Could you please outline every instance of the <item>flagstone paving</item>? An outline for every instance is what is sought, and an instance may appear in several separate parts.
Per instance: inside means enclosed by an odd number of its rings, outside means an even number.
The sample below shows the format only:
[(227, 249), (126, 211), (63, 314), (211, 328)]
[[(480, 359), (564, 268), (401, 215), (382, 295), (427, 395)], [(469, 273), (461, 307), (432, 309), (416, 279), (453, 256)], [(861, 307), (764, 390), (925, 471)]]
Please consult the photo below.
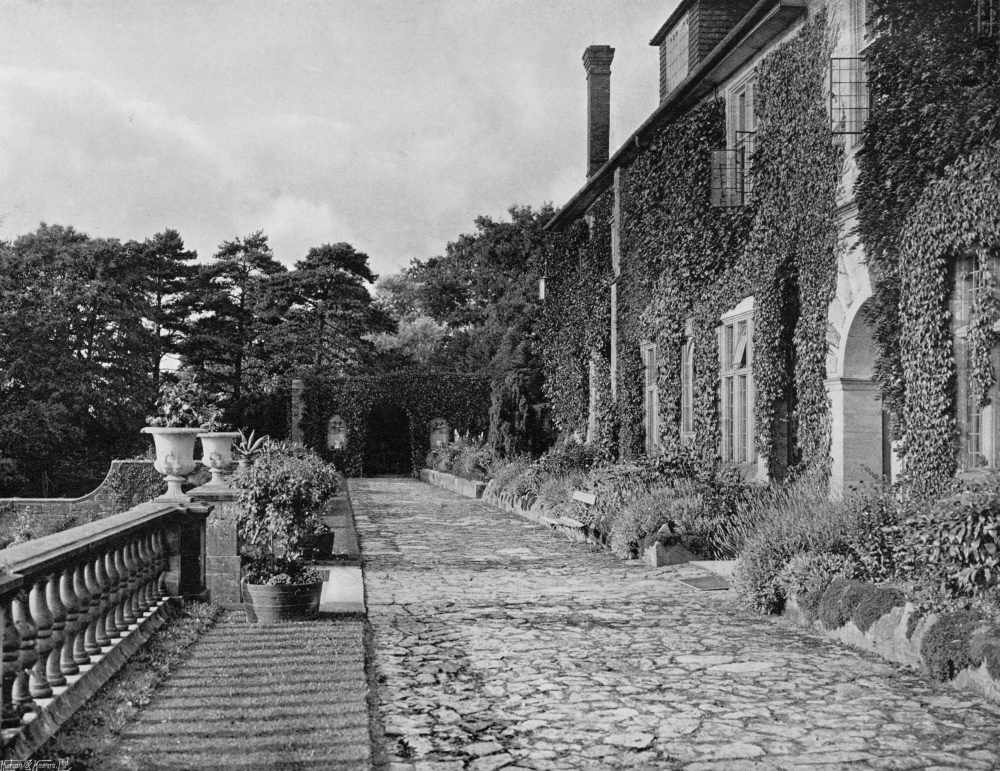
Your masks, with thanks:
[(1000, 769), (1000, 708), (925, 680), (922, 675), (890, 665), (776, 620), (737, 612), (728, 592), (698, 592), (675, 579), (702, 573), (692, 565), (655, 569), (624, 562), (482, 503), (409, 479), (352, 480), (352, 495), (361, 542), (379, 707), (374, 752), (376, 764), (394, 771), (467, 771), (640, 768), (697, 771), (785, 771), (792, 769), (903, 769), (966, 771)]

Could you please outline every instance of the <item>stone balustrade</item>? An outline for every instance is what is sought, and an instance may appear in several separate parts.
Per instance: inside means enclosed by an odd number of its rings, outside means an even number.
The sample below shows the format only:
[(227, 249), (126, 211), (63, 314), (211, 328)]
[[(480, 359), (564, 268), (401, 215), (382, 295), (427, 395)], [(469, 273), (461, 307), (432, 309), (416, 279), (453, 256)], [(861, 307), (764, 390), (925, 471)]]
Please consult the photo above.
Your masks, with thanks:
[(0, 551), (0, 634), (2, 638), (2, 736), (5, 758), (25, 758), (42, 744), (165, 620), (165, 604), (173, 597), (205, 595), (205, 521), (211, 509), (207, 506), (178, 503), (148, 502), (116, 515)]

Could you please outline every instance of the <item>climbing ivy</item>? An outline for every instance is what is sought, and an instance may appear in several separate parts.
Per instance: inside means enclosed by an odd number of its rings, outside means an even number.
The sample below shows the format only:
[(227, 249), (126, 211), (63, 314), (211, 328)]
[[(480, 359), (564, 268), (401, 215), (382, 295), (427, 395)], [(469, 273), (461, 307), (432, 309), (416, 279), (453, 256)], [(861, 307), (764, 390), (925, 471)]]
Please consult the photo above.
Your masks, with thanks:
[[(953, 265), (955, 256), (987, 248), (1000, 253), (1000, 142), (956, 162), (942, 177), (929, 183), (906, 219), (900, 234), (899, 259), (908, 269), (900, 273), (900, 329), (901, 369), (906, 385), (903, 409), (903, 440), (907, 474), (917, 495), (934, 496), (956, 472), (956, 437), (955, 371), (950, 303), (954, 285)], [(981, 294), (987, 298), (973, 309), (973, 327), (981, 330), (970, 339), (974, 363), (972, 382), (978, 384), (981, 400), (994, 380), (989, 354), (996, 342), (991, 329), (998, 299), (988, 284)]]
[[(840, 153), (831, 140), (826, 107), (826, 69), (831, 45), (826, 15), (821, 11), (789, 42), (768, 56), (757, 69), (758, 131), (753, 167), (753, 194), (747, 206), (726, 209), (710, 207), (711, 151), (726, 146), (724, 103), (718, 100), (703, 104), (644, 140), (642, 149), (620, 173), (621, 273), (617, 280), (617, 400), (610, 401), (608, 369), (599, 367), (597, 398), (602, 438), (621, 459), (643, 452), (643, 341), (656, 342), (661, 442), (669, 451), (680, 445), (680, 358), (688, 320), (694, 343), (694, 450), (707, 460), (718, 456), (719, 317), (749, 295), (755, 296), (754, 376), (757, 380), (757, 434), (761, 451), (771, 457), (776, 443), (772, 425), (780, 401), (795, 406), (802, 460), (817, 468), (829, 455), (828, 409), (824, 385), (826, 354), (826, 315), (836, 276), (837, 225), (833, 217)], [(594, 221), (588, 239), (572, 228), (562, 235), (561, 272), (546, 302), (547, 392), (562, 428), (585, 426), (588, 406), (587, 375), (590, 360), (605, 364), (609, 352), (612, 191), (606, 192), (590, 210)]]
[[(560, 432), (586, 434), (590, 397), (590, 363), (592, 359), (604, 370), (608, 370), (610, 359), (610, 283), (612, 275), (610, 258), (612, 194), (606, 192), (592, 207), (590, 225), (582, 219), (554, 236), (545, 255), (546, 293), (542, 317), (537, 328), (544, 362), (544, 392), (552, 409), (553, 419)], [(607, 404), (611, 385), (608, 378), (603, 402)]]
[[(929, 182), (940, 178), (953, 162), (1000, 138), (1000, 76), (997, 41), (978, 35), (976, 0), (878, 0), (872, 7), (875, 36), (865, 53), (871, 108), (858, 156), (858, 178), (855, 190), (859, 211), (859, 230), (873, 287), (869, 315), (878, 352), (875, 371), (896, 439), (904, 436), (904, 404), (908, 387), (901, 357), (901, 232)], [(930, 314), (941, 307), (942, 297), (927, 294), (925, 311)]]
[[(789, 441), (788, 461), (809, 470), (824, 469), (829, 455), (829, 407), (824, 382), (826, 376), (828, 308), (835, 294), (839, 224), (835, 216), (836, 196), (842, 163), (842, 148), (832, 141), (827, 106), (827, 73), (834, 39), (823, 10), (806, 24), (800, 33), (763, 60), (757, 68), (756, 108), (758, 124), (752, 174), (755, 212), (744, 264), (750, 269), (755, 299), (753, 366), (758, 448), (774, 470), (781, 463), (776, 448)], [(781, 432), (782, 404), (793, 425)]]
[[(326, 460), (334, 462), (343, 473), (353, 476), (362, 475), (368, 421), (372, 410), (382, 405), (398, 406), (405, 410), (409, 419), (411, 457), (414, 469), (421, 468), (429, 447), (430, 422), (436, 418), (444, 418), (454, 431), (484, 433), (489, 426), (490, 380), (482, 376), (413, 369), (379, 375), (333, 378), (314, 375), (304, 381), (304, 409), (300, 424), (305, 443), (318, 451)], [(340, 415), (348, 429), (347, 447), (342, 450), (328, 449), (326, 440), (327, 424), (332, 415)]]

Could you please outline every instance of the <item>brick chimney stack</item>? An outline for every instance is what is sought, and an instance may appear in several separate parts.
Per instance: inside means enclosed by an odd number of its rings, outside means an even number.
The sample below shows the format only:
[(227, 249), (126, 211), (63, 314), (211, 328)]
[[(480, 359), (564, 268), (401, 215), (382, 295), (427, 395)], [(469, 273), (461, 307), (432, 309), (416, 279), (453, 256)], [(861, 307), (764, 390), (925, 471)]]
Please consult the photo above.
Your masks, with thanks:
[(615, 49), (606, 45), (591, 45), (584, 51), (583, 61), (587, 74), (588, 105), (587, 123), (588, 127), (587, 140), (587, 177), (591, 176), (609, 159), (610, 127), (610, 66), (614, 56)]

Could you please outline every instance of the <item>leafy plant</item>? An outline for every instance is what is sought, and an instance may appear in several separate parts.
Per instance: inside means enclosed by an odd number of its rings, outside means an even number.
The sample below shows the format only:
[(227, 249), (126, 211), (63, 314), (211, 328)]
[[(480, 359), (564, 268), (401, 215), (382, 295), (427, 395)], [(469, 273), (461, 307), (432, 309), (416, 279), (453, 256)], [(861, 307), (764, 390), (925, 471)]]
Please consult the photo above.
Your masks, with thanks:
[(982, 594), (1000, 581), (1000, 489), (972, 489), (940, 500), (928, 511), (918, 513), (906, 522), (906, 530), (912, 540), (917, 564), (929, 575), (936, 578), (942, 585), (968, 595)]
[(254, 466), (237, 472), (236, 482), (239, 489), (237, 523), (242, 561), (248, 577), (288, 583), (298, 574), (290, 566), (301, 561), (303, 536), (329, 531), (319, 518), (325, 504), (339, 490), (340, 480), (336, 471), (315, 454), (300, 445), (284, 442), (267, 442)]
[(933, 679), (944, 682), (952, 679), (963, 669), (977, 665), (970, 649), (970, 643), (974, 633), (984, 623), (977, 615), (967, 610), (943, 615), (932, 625), (921, 641), (920, 652), (925, 667)]
[(258, 438), (255, 437), (255, 433), (253, 430), (248, 437), (242, 429), (239, 432), (240, 438), (233, 444), (233, 453), (238, 460), (255, 460), (264, 450), (266, 445), (269, 440), (269, 436), (265, 435)]
[(177, 373), (175, 380), (161, 383), (156, 404), (156, 414), (147, 418), (147, 424), (151, 426), (199, 428), (209, 431), (221, 430), (223, 426), (222, 419), (223, 411), (220, 405), (224, 395), (210, 392), (199, 380), (195, 374), (188, 372)]
[(856, 568), (854, 561), (850, 556), (820, 552), (805, 552), (793, 556), (778, 575), (778, 582), (786, 596), (796, 595), (801, 609), (810, 623), (817, 616), (821, 599), (828, 586), (835, 580), (854, 578)]
[(780, 572), (794, 556), (803, 552), (821, 552), (846, 555), (852, 554), (848, 535), (850, 528), (850, 511), (842, 501), (830, 501), (825, 486), (812, 479), (804, 479), (798, 483), (774, 489), (761, 503), (748, 508), (748, 518), (755, 523), (738, 558), (734, 583), (737, 599), (744, 607), (763, 613), (777, 612), (784, 606), (785, 592), (779, 581)]

